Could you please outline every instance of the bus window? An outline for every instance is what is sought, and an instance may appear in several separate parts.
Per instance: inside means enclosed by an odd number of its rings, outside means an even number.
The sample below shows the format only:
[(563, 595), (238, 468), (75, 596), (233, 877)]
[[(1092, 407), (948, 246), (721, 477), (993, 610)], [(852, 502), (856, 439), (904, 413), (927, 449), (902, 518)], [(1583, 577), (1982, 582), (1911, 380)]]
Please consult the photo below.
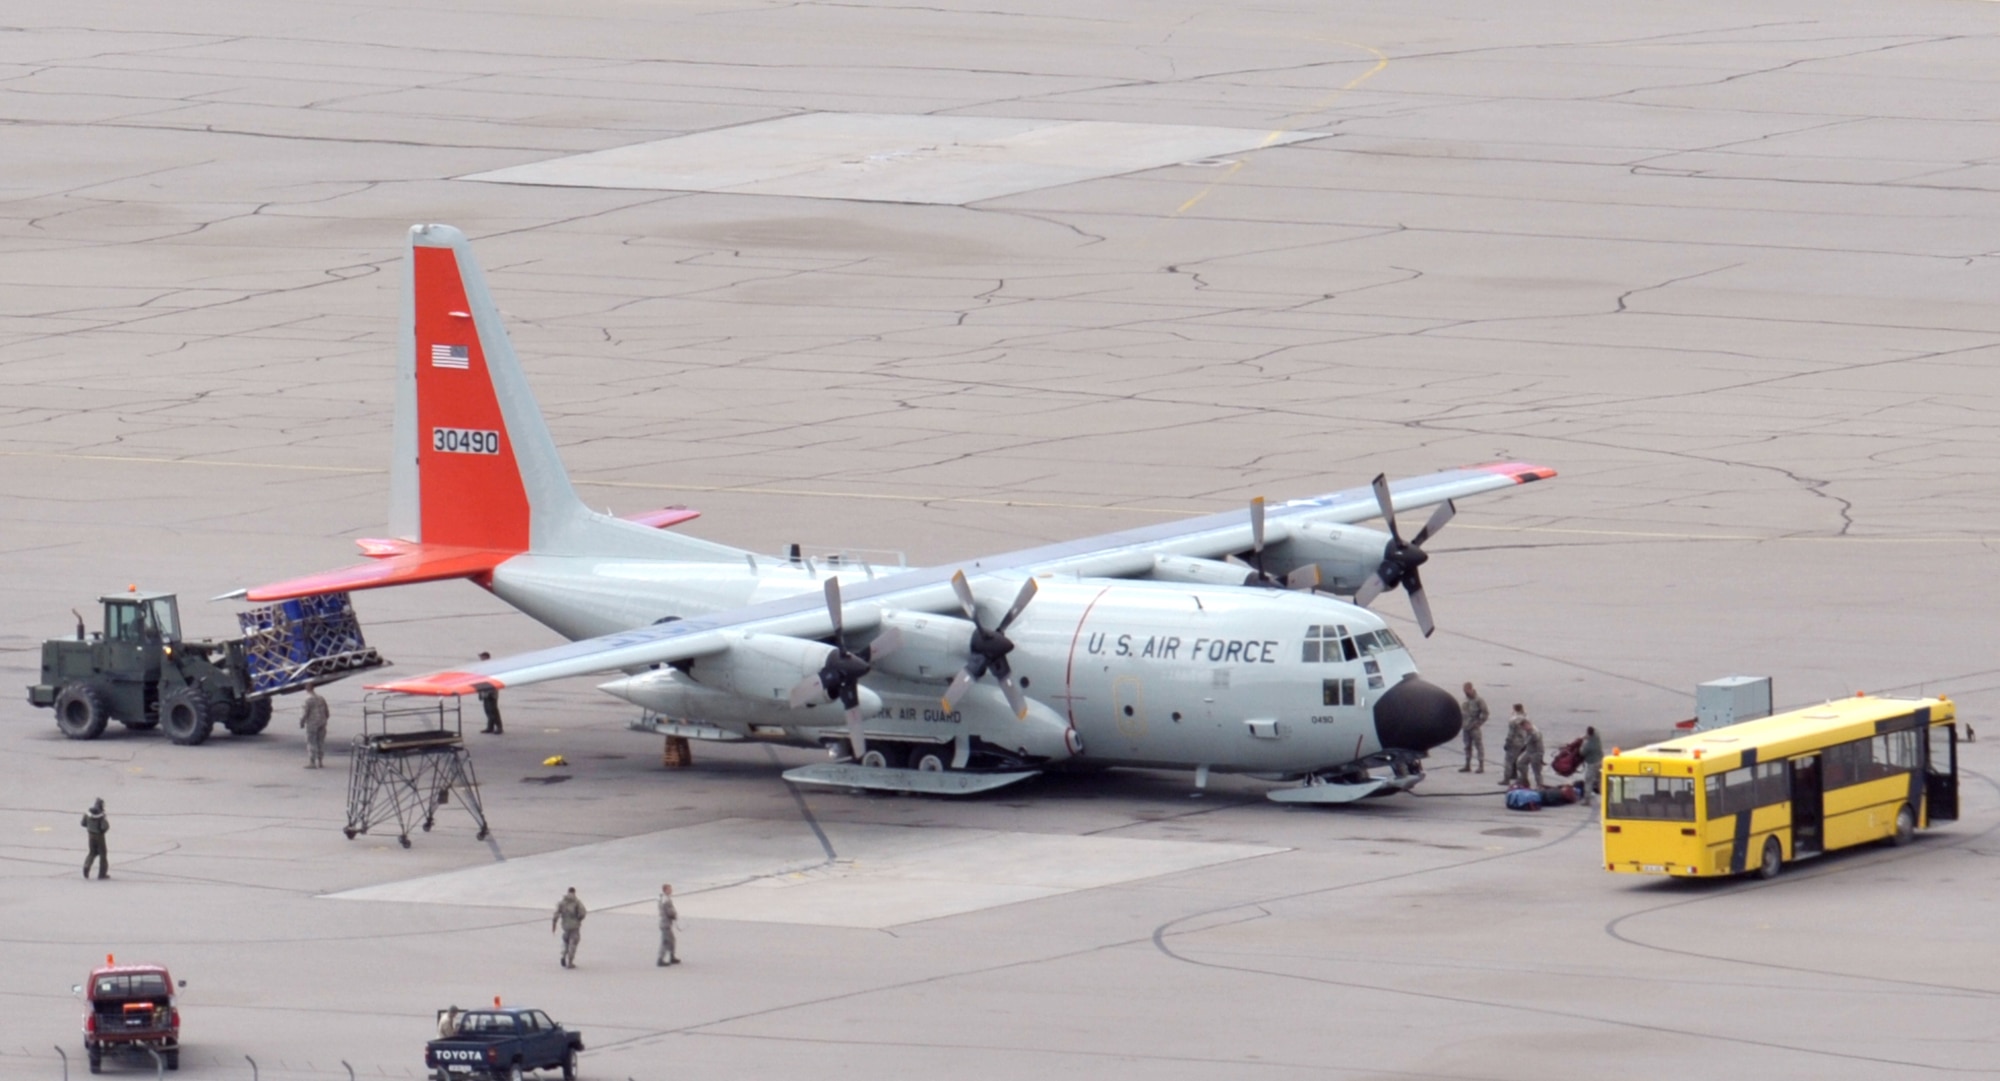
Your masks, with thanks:
[(1871, 744), (1871, 755), (1875, 778), (1913, 771), (1917, 765), (1918, 732), (1913, 729), (1876, 735)]
[(1867, 740), (1831, 745), (1823, 752), (1823, 787), (1829, 790), (1860, 783), (1868, 779), (1868, 763)]
[(1606, 796), (1606, 818), (1617, 819), (1695, 821), (1693, 779), (1649, 776), (1614, 775), (1606, 778), (1610, 785)]
[(1744, 767), (1705, 777), (1706, 813), (1711, 818), (1724, 817), (1752, 809), (1756, 805), (1754, 768)]
[(1756, 806), (1766, 806), (1786, 802), (1790, 799), (1789, 784), (1789, 773), (1784, 762), (1773, 762), (1756, 765)]

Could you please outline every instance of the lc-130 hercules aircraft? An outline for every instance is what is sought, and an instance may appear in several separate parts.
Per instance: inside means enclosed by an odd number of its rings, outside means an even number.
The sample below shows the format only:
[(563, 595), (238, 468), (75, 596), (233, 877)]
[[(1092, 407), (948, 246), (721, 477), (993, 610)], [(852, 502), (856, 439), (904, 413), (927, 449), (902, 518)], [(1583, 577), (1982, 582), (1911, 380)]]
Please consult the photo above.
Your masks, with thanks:
[[(660, 716), (651, 730), (715, 740), (764, 740), (828, 748), (838, 760), (787, 772), (793, 781), (944, 794), (989, 790), (1048, 769), (1124, 766), (1246, 773), (1305, 783), (1270, 793), (1284, 802), (1342, 802), (1410, 787), (1426, 751), (1457, 736), (1461, 721), (1455, 696), (1421, 679), (1405, 646), (1365, 604), (1385, 589), (1404, 588), (1426, 635), (1432, 624), (1418, 572), (1425, 542), (1453, 516), (1453, 499), (1554, 476), (1553, 470), (1518, 462), (1478, 466), (1249, 509), (919, 569), (757, 554), (666, 531), (696, 514), (664, 510), (624, 520), (590, 511), (576, 498), (464, 235), (445, 225), (412, 228), (400, 332), (389, 539), (359, 541), (373, 563), (248, 590), (255, 601), (466, 577), (573, 641), (563, 646), (380, 685), (388, 691), (445, 696), (595, 673), (624, 673), (602, 688)], [(1393, 512), (1436, 505), (1423, 531), (1405, 541)], [(1388, 532), (1353, 525), (1379, 515)]]

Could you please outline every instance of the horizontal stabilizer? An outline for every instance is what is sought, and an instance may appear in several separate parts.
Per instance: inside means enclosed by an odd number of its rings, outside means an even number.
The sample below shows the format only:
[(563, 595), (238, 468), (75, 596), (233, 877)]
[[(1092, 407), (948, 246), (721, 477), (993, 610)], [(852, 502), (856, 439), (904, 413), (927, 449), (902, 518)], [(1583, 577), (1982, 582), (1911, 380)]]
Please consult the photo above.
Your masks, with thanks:
[(371, 562), (255, 587), (247, 591), (246, 598), (259, 603), (341, 592), (461, 578), (474, 578), (490, 574), (499, 564), (519, 553), (500, 550), (413, 544), (398, 554), (379, 556)]

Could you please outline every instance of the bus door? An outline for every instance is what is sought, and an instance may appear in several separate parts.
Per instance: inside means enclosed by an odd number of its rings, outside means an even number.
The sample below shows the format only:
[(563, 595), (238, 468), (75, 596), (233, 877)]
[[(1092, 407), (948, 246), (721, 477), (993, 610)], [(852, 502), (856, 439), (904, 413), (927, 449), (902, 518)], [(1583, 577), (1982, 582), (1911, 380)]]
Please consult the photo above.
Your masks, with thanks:
[(1930, 726), (1926, 759), (1925, 787), (1928, 823), (1955, 821), (1958, 816), (1958, 782), (1955, 751), (1956, 731), (1953, 723)]
[(1816, 855), (1823, 851), (1823, 787), (1820, 755), (1814, 754), (1789, 760), (1791, 793), (1793, 858)]

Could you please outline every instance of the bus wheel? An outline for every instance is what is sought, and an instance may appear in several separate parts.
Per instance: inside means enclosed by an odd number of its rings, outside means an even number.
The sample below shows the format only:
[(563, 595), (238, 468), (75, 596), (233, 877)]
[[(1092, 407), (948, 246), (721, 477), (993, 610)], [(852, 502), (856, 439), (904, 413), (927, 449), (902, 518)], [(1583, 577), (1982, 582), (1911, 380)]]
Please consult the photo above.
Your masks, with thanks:
[(1891, 837), (1891, 843), (1895, 846), (1902, 846), (1907, 844), (1913, 839), (1916, 826), (1913, 810), (1906, 804), (1899, 808), (1895, 822), (1895, 830)]
[(1782, 868), (1782, 849), (1775, 837), (1768, 837), (1762, 851), (1762, 856), (1756, 871), (1758, 878), (1767, 880), (1774, 878), (1779, 874)]

